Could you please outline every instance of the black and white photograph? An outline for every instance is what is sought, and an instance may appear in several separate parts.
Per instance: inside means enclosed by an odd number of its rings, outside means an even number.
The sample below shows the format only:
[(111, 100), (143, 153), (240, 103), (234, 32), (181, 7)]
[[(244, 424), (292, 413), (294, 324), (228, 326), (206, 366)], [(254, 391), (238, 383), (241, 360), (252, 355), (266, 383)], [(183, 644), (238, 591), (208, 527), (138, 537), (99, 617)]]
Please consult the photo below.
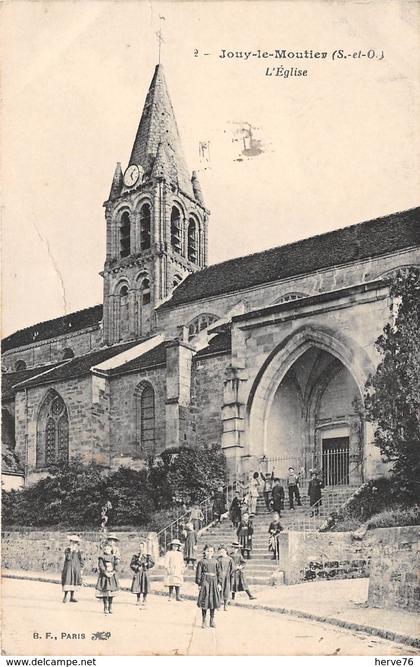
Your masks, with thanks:
[(420, 391), (420, 3), (416, 0), (361, 1), (293, 0), (150, 0), (3, 0), (1, 11), (2, 353), (2, 542), (2, 656), (77, 657), (79, 666), (138, 656), (280, 656), (284, 659), (361, 656), (374, 665), (388, 656), (414, 666), (419, 653)]

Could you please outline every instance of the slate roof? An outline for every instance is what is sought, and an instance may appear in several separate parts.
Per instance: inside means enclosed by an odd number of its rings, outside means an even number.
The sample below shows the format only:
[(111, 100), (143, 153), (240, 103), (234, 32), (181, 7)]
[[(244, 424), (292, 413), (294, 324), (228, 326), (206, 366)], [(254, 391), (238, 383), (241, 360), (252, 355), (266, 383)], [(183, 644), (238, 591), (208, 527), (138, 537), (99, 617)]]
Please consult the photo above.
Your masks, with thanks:
[(39, 378), (31, 378), (19, 385), (19, 389), (27, 388), (55, 382), (64, 381), (73, 378), (78, 378), (89, 375), (91, 367), (97, 365), (118, 354), (127, 350), (142, 342), (139, 340), (104, 348), (79, 357), (74, 358), (47, 373)]
[(160, 64), (155, 67), (155, 71), (149, 88), (130, 158), (129, 164), (137, 164), (142, 166), (146, 174), (150, 174), (153, 170), (157, 176), (169, 177), (170, 182), (178, 183), (180, 188), (189, 196), (194, 197), (190, 174), (188, 170), (174, 113), (163, 70), (163, 66)]
[(15, 393), (11, 388), (16, 384), (28, 380), (40, 374), (57, 367), (66, 362), (62, 362), (26, 369), (21, 371), (7, 372), (2, 372), (2, 400), (6, 401), (13, 398)]
[(98, 324), (102, 320), (103, 312), (103, 306), (100, 304), (64, 316), (42, 322), (20, 330), (6, 337), (2, 341), (2, 351), (4, 352), (22, 346), (81, 330)]
[(230, 328), (216, 335), (210, 340), (208, 345), (200, 350), (196, 353), (194, 359), (198, 359), (215, 354), (230, 353), (231, 351), (231, 333)]
[(166, 365), (166, 343), (164, 342), (142, 355), (142, 356), (132, 360), (118, 367), (108, 371), (109, 375), (113, 376), (131, 372), (140, 371), (150, 368)]
[(287, 278), (354, 261), (382, 255), (420, 244), (420, 207), (411, 209), (371, 220), (250, 255), (233, 259), (213, 265), (190, 275), (177, 287), (170, 299), (161, 305), (159, 309), (166, 309), (198, 300), (220, 295)]

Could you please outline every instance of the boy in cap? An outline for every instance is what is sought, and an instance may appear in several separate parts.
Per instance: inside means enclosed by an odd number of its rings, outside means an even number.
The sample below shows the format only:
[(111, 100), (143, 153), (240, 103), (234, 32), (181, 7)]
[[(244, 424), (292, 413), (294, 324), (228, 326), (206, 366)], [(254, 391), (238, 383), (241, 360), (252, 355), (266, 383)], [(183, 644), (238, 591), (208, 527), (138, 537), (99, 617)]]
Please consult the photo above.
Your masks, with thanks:
[(67, 603), (67, 596), (70, 591), (70, 602), (76, 603), (77, 601), (74, 596), (75, 592), (82, 584), (83, 560), (81, 552), (79, 547), (80, 543), (80, 539), (76, 534), (68, 536), (69, 545), (65, 550), (65, 554), (61, 580), (62, 580), (62, 589), (64, 593), (63, 603)]

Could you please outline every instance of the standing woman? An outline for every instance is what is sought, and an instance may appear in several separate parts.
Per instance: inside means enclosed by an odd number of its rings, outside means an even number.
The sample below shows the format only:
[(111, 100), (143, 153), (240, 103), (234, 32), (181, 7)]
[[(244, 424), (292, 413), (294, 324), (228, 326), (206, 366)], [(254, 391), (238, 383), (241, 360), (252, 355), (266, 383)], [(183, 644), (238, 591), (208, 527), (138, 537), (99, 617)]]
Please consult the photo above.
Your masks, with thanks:
[(130, 565), (130, 567), (134, 574), (132, 582), (131, 592), (137, 594), (137, 605), (140, 604), (141, 595), (143, 595), (142, 606), (145, 606), (148, 593), (150, 589), (150, 580), (149, 571), (155, 564), (150, 554), (146, 552), (146, 544), (142, 541), (139, 545), (138, 553), (133, 555)]
[(183, 584), (184, 562), (183, 554), (180, 550), (182, 545), (178, 539), (173, 539), (170, 545), (170, 549), (166, 554), (164, 562), (164, 566), (166, 570), (165, 583), (164, 585), (168, 587), (169, 591), (168, 601), (172, 600), (173, 591), (175, 588), (176, 600), (181, 602), (180, 592), (180, 588)]
[(74, 596), (75, 592), (82, 584), (83, 560), (81, 552), (79, 547), (80, 543), (80, 538), (76, 535), (71, 535), (68, 537), (69, 545), (65, 550), (65, 554), (62, 575), (62, 589), (64, 593), (63, 603), (67, 603), (67, 596), (70, 591), (70, 602), (77, 602)]
[(112, 614), (112, 608), (113, 598), (116, 594), (118, 592), (119, 586), (116, 570), (118, 563), (117, 557), (112, 552), (112, 547), (108, 544), (103, 547), (102, 552), (98, 560), (98, 568), (99, 572), (98, 579), (96, 586), (96, 597), (103, 599), (104, 613), (107, 614)]
[(210, 627), (215, 627), (214, 615), (216, 609), (220, 607), (221, 601), (221, 596), (220, 591), (222, 583), (222, 576), (220, 564), (214, 557), (214, 548), (211, 544), (204, 547), (204, 557), (198, 562), (196, 572), (196, 583), (200, 588), (196, 605), (202, 609), (202, 628), (206, 628), (206, 618), (207, 610), (210, 610)]

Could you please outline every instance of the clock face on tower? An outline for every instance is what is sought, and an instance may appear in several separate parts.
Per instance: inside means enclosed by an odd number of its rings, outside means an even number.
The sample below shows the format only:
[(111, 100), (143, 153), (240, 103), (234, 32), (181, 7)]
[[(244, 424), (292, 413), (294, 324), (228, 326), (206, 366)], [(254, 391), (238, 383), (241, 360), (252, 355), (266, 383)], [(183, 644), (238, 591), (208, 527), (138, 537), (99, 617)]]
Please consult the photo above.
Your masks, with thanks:
[(131, 187), (135, 185), (139, 178), (140, 174), (139, 167), (136, 165), (130, 165), (126, 170), (124, 176), (124, 183), (127, 187)]

